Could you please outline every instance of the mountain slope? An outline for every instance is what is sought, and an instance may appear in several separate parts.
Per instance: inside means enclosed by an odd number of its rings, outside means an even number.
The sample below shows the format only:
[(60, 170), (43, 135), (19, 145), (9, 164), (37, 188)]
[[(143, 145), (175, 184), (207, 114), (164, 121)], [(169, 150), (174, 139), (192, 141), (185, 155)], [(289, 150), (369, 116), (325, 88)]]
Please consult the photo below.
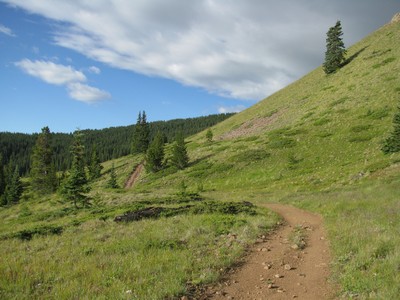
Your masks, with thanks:
[[(382, 142), (392, 129), (392, 117), (396, 110), (400, 94), (399, 70), (400, 66), (400, 23), (395, 23), (383, 27), (349, 49), (347, 64), (335, 74), (328, 76), (319, 68), (282, 90), (242, 112), (213, 127), (215, 142), (211, 144), (205, 143), (204, 132), (190, 139), (189, 150), (193, 165), (185, 171), (163, 179), (162, 185), (167, 181), (178, 182), (182, 176), (193, 182), (201, 179), (209, 189), (247, 189), (251, 187), (266, 191), (289, 190), (293, 191), (310, 190), (319, 190), (345, 185), (385, 168), (398, 159), (398, 155), (386, 156), (380, 150)], [(151, 186), (158, 184), (152, 180)]]
[[(170, 299), (188, 293), (192, 286), (217, 280), (221, 271), (232, 264), (256, 238), (263, 235), (278, 221), (276, 215), (243, 201), (260, 202), (284, 202), (318, 212), (323, 215), (334, 257), (332, 280), (339, 285), (338, 291), (343, 298), (397, 299), (400, 292), (399, 282), (400, 252), (399, 154), (384, 155), (380, 149), (382, 141), (392, 129), (392, 116), (396, 111), (400, 94), (399, 70), (400, 66), (400, 22), (383, 27), (349, 49), (347, 64), (335, 74), (326, 76), (320, 68), (247, 110), (228, 119), (212, 128), (215, 140), (209, 144), (204, 131), (188, 139), (190, 166), (183, 171), (169, 167), (155, 174), (143, 172), (133, 188), (112, 190), (105, 188), (113, 164), (121, 187), (135, 167), (142, 161), (143, 156), (126, 156), (103, 164), (102, 177), (92, 184), (92, 207), (76, 210), (55, 195), (36, 199), (27, 189), (20, 204), (0, 209), (0, 298), (97, 298)], [(112, 222), (115, 216), (141, 208), (156, 209), (165, 213), (162, 217), (123, 224)], [(199, 191), (204, 201), (188, 197), (194, 191)]]
[(216, 139), (212, 144), (207, 143), (203, 132), (189, 139), (188, 145), (191, 164), (186, 170), (177, 172), (166, 170), (156, 175), (144, 174), (141, 184), (135, 187), (135, 192), (170, 193), (184, 180), (191, 190), (201, 186), (208, 197), (221, 200), (281, 201), (321, 213), (324, 217), (334, 256), (332, 264), (334, 271), (333, 280), (339, 284), (339, 294), (345, 298), (376, 299), (396, 299), (400, 293), (399, 280), (400, 256), (399, 215), (400, 153), (385, 155), (381, 150), (382, 143), (392, 130), (392, 120), (400, 101), (400, 23), (392, 23), (381, 28), (350, 48), (346, 65), (333, 75), (327, 76), (318, 68), (294, 83), (248, 109), (211, 128)]

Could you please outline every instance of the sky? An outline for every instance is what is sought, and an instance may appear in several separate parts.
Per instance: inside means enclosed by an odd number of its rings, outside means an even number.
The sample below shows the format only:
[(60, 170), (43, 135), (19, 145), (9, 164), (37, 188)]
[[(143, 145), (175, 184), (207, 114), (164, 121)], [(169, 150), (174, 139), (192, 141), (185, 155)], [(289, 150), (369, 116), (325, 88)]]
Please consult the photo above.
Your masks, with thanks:
[(145, 110), (149, 121), (196, 117), (210, 114), (242, 111), (301, 77), (322, 64), (326, 45), (326, 31), (339, 20), (342, 24), (345, 47), (350, 46), (390, 21), (391, 17), (400, 10), (399, 0), (225, 0), (92, 0), (0, 0), (0, 131), (31, 133), (40, 131), (46, 125), (54, 132), (71, 132), (77, 129), (97, 129), (135, 124), (139, 111)]

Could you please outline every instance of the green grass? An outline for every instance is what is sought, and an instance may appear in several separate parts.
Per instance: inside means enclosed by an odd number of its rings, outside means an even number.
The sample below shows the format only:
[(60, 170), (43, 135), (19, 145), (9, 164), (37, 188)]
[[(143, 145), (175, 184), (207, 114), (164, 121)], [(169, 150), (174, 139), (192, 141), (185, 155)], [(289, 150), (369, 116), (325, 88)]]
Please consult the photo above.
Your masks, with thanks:
[[(152, 200), (143, 200), (121, 208), (117, 206), (112, 209), (108, 206), (102, 207), (94, 207), (78, 213), (81, 217), (81, 222), (65, 224), (61, 232), (51, 232), (51, 225), (41, 231), (23, 230), (32, 234), (28, 237), (19, 235), (9, 235), (6, 240), (0, 241), (0, 297), (8, 299), (56, 298), (61, 299), (81, 298), (118, 299), (163, 299), (185, 293), (189, 286), (208, 283), (218, 279), (222, 270), (229, 266), (242, 255), (248, 244), (253, 243), (258, 236), (266, 233), (278, 220), (277, 216), (265, 210), (238, 203), (214, 202), (196, 202), (186, 213), (159, 218), (126, 223), (116, 223), (110, 218), (99, 218), (99, 213), (104, 213), (104, 207), (112, 217), (134, 207), (157, 204), (173, 208), (187, 203), (181, 199), (168, 198), (160, 201)], [(0, 214), (4, 216), (10, 210), (2, 209)], [(40, 203), (36, 203), (35, 209), (40, 210)], [(31, 226), (31, 222), (25, 221), (24, 226)], [(34, 213), (29, 216), (34, 217)]]
[[(283, 201), (317, 211), (325, 216), (334, 256), (333, 278), (339, 285), (339, 294), (346, 298), (358, 295), (359, 299), (394, 299), (399, 293), (399, 258), (400, 248), (398, 192), (394, 183), (399, 181), (397, 162), (400, 158), (400, 154), (384, 155), (381, 150), (382, 142), (392, 129), (392, 118), (399, 104), (398, 83), (387, 78), (396, 78), (400, 68), (400, 61), (394, 57), (400, 57), (400, 24), (393, 24), (382, 28), (348, 50), (348, 57), (358, 52), (357, 57), (335, 74), (328, 76), (319, 68), (289, 86), (241, 113), (236, 115), (213, 127), (214, 136), (218, 138), (244, 122), (261, 118), (273, 111), (279, 112), (279, 116), (265, 128), (263, 133), (255, 135), (254, 141), (243, 138), (219, 141), (207, 146), (200, 134), (189, 139), (197, 145), (189, 153), (192, 161), (202, 161), (198, 164), (209, 167), (199, 177), (187, 179), (188, 186), (195, 186), (198, 179), (202, 182), (206, 193), (214, 198), (254, 199), (261, 202), (272, 201)], [(152, 176), (147, 174), (152, 188), (168, 190), (198, 166), (195, 162), (190, 168), (170, 175), (159, 184), (151, 180)], [(257, 160), (252, 161), (254, 152), (270, 154)], [(211, 172), (220, 169), (221, 173)]]
[(400, 288), (398, 284), (400, 277), (400, 236), (399, 232), (400, 224), (400, 204), (398, 200), (400, 196), (400, 192), (398, 188), (400, 181), (398, 177), (391, 182), (369, 182), (360, 186), (327, 192), (299, 195), (283, 200), (322, 214), (329, 233), (330, 242), (334, 257), (332, 265), (335, 279), (340, 285), (340, 293), (346, 297), (358, 296), (357, 299), (396, 299), (400, 293)]
[[(400, 23), (383, 27), (349, 49), (347, 56), (355, 58), (337, 72), (328, 76), (319, 68), (261, 102), (213, 127), (215, 142), (207, 143), (204, 131), (188, 139), (190, 166), (184, 170), (169, 168), (155, 174), (144, 172), (135, 186), (128, 190), (122, 188), (113, 190), (105, 188), (112, 162), (116, 168), (118, 184), (122, 187), (131, 172), (143, 160), (143, 156), (129, 156), (105, 163), (101, 178), (93, 183), (91, 208), (75, 210), (56, 195), (47, 198), (33, 199), (28, 191), (19, 205), (0, 209), (0, 298), (30, 299), (35, 298), (105, 298), (161, 299), (182, 295), (188, 286), (210, 282), (217, 279), (222, 269), (233, 263), (258, 234), (265, 232), (276, 222), (276, 216), (260, 209), (256, 214), (227, 214), (222, 211), (214, 213), (204, 208), (217, 209), (219, 203), (249, 201), (262, 203), (276, 201), (289, 203), (323, 214), (333, 252), (332, 279), (339, 285), (338, 297), (365, 299), (395, 299), (399, 295), (400, 245), (399, 168), (400, 154), (384, 155), (381, 150), (382, 142), (392, 129), (392, 118), (399, 103), (399, 86), (396, 81), (400, 68)], [(199, 214), (190, 212), (173, 216), (124, 224), (113, 223), (112, 218), (128, 211), (151, 205), (171, 208), (193, 203), (174, 201), (183, 180), (187, 186), (187, 194), (201, 191), (207, 202)], [(263, 131), (233, 139), (220, 139), (228, 132), (241, 129), (242, 124), (254, 124), (262, 118), (269, 118)], [(24, 231), (31, 239), (20, 239)], [(294, 240), (302, 238), (300, 230)]]

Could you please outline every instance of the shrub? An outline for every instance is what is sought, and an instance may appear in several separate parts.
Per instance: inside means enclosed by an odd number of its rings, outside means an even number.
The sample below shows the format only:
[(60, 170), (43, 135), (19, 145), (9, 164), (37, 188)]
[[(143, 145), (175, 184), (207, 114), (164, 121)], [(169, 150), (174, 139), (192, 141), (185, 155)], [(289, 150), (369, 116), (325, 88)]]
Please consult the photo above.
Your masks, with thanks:
[(372, 139), (374, 137), (371, 135), (361, 135), (359, 136), (354, 136), (348, 139), (348, 141), (353, 143), (353, 142), (355, 143), (366, 142)]
[(369, 130), (372, 126), (369, 124), (367, 125), (360, 125), (354, 126), (350, 128), (350, 131), (356, 133), (365, 131)]
[(245, 151), (233, 156), (231, 160), (235, 162), (251, 162), (260, 161), (270, 157), (270, 153), (263, 149), (250, 149), (252, 150)]
[(294, 139), (286, 137), (281, 137), (274, 139), (268, 143), (269, 147), (273, 149), (291, 148), (294, 147), (296, 145), (296, 141)]
[(57, 235), (61, 234), (63, 230), (63, 226), (49, 225), (44, 225), (46, 226), (37, 227), (29, 229), (24, 229), (17, 232), (11, 235), (10, 237), (14, 238), (18, 238), (22, 240), (30, 240), (35, 235)]
[(316, 126), (321, 126), (326, 124), (330, 122), (331, 120), (327, 118), (323, 118), (316, 120), (313, 124)]

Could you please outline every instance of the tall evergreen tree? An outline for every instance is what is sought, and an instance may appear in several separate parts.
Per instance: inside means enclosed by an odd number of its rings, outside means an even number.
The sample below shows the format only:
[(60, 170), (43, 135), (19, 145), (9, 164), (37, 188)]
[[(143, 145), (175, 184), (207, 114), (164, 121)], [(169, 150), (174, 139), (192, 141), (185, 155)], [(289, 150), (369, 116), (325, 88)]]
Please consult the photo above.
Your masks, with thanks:
[(101, 175), (102, 165), (101, 167), (100, 161), (97, 150), (96, 146), (94, 144), (90, 160), (90, 163), (88, 167), (89, 169), (89, 178), (90, 180), (94, 180), (100, 177)]
[(327, 33), (326, 45), (325, 60), (324, 65), (323, 63), (323, 68), (326, 74), (330, 74), (334, 72), (340, 68), (345, 60), (346, 50), (342, 38), (343, 33), (342, 31), (341, 22), (337, 21), (336, 25), (330, 28)]
[(162, 169), (163, 165), (164, 155), (164, 136), (159, 132), (158, 132), (148, 148), (146, 155), (146, 169), (147, 169), (152, 172), (156, 172)]
[(18, 167), (15, 167), (14, 173), (10, 174), (10, 176), (9, 181), (5, 189), (2, 201), (2, 204), (10, 204), (17, 203), (19, 200), (22, 194), (23, 190), (20, 178)]
[(150, 128), (148, 123), (147, 122), (147, 117), (145, 111), (139, 113), (137, 121), (137, 122), (134, 128), (133, 142), (132, 149), (133, 153), (146, 153), (147, 150), (149, 146)]
[(6, 182), (5, 177), (4, 170), (3, 159), (1, 153), (0, 155), (0, 197), (4, 194)]
[(385, 154), (399, 152), (400, 150), (400, 105), (398, 108), (398, 112), (394, 115), (393, 120), (393, 130), (390, 136), (384, 141), (384, 146), (383, 144), (382, 150)]
[(7, 184), (6, 168), (3, 164), (3, 162), (1, 154), (0, 155), (0, 206), (8, 205), (7, 204), (7, 200), (5, 197), (5, 192)]
[(189, 160), (183, 134), (182, 133), (178, 133), (172, 148), (172, 154), (171, 161), (172, 165), (178, 168), (179, 169), (184, 169), (188, 164)]
[(140, 138), (140, 129), (141, 129), (140, 125), (142, 122), (142, 117), (141, 110), (138, 115), (137, 121), (134, 128), (132, 146), (132, 152), (133, 154), (140, 153), (140, 142), (139, 144)]
[(32, 187), (34, 191), (40, 194), (46, 194), (54, 192), (56, 187), (57, 181), (54, 167), (53, 162), (53, 150), (51, 144), (51, 135), (49, 127), (45, 126), (47, 127), (42, 128), (42, 132), (38, 136), (33, 151), (31, 158), (32, 163), (31, 168), (31, 174), (32, 182), (31, 180)]
[(77, 130), (74, 134), (73, 144), (71, 148), (71, 153), (73, 158), (71, 170), (69, 175), (63, 185), (61, 191), (61, 193), (66, 200), (72, 202), (77, 209), (79, 205), (83, 206), (87, 206), (89, 203), (89, 199), (86, 194), (90, 191), (90, 187), (86, 176), (85, 167), (85, 160), (84, 162), (85, 150), (82, 141), (82, 133)]
[(107, 182), (107, 187), (110, 188), (114, 189), (119, 188), (119, 186), (117, 182), (117, 176), (115, 170), (114, 164), (112, 164), (112, 166), (110, 170), (110, 177), (108, 181)]

